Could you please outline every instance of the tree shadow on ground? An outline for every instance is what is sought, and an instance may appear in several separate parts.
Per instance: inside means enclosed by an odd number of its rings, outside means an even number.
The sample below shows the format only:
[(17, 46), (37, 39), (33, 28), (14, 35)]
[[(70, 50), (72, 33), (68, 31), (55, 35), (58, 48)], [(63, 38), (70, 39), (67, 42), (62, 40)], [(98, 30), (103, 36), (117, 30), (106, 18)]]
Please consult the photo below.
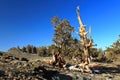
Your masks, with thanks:
[[(40, 72), (38, 73), (42, 74), (42, 77), (48, 80), (72, 80), (72, 77), (68, 75), (62, 74), (61, 75), (58, 71), (54, 70), (47, 70), (42, 66), (40, 66), (34, 69), (35, 72)], [(42, 69), (42, 73), (41, 71)]]
[(104, 66), (100, 66), (92, 67), (93, 73), (95, 70), (99, 70), (99, 74), (105, 73), (109, 73), (109, 74), (113, 73), (117, 73), (120, 74), (120, 65), (118, 65), (115, 67)]
[(5, 72), (0, 70), (0, 77), (3, 76), (5, 76)]

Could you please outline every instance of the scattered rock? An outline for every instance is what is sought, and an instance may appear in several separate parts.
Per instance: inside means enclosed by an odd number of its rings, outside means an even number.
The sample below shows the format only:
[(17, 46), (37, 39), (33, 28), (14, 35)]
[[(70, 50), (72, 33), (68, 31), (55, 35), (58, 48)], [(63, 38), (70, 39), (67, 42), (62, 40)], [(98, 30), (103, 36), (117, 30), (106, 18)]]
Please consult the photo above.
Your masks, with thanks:
[(102, 73), (98, 70), (94, 70), (94, 72), (92, 73), (98, 74)]
[(24, 61), (28, 62), (29, 60), (26, 58), (22, 57), (21, 59), (20, 57), (20, 61)]
[(0, 76), (5, 76), (5, 72), (4, 71), (0, 71)]
[[(6, 56), (2, 55), (4, 56), (0, 56), (0, 80), (119, 80), (120, 78), (120, 74), (117, 73), (117, 76), (116, 73), (110, 74), (109, 72), (102, 73), (104, 70), (107, 71), (106, 69), (108, 68), (96, 68), (94, 69), (94, 73), (92, 74), (86, 73), (82, 73), (78, 71), (72, 71), (67, 69), (63, 69), (56, 67), (50, 66), (52, 65), (47, 64), (41, 60), (36, 60), (28, 61), (31, 59), (23, 57), (21, 58), (13, 56), (5, 55)], [(65, 66), (67, 67), (71, 66), (69, 65)], [(110, 71), (109, 68), (108, 70)], [(114, 74), (114, 76), (112, 75)]]
[(27, 63), (24, 63), (23, 67), (29, 67), (31, 66)]
[(0, 52), (0, 56), (3, 56), (3, 53)]

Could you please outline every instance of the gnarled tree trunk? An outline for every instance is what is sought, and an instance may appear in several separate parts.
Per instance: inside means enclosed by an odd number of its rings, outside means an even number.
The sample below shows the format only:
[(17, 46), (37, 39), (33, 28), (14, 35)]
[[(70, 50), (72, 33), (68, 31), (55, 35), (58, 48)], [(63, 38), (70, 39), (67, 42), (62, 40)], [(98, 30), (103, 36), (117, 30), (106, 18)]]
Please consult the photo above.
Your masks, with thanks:
[(85, 57), (83, 65), (83, 71), (91, 72), (90, 68), (89, 67), (90, 62), (91, 62), (89, 49), (92, 45), (92, 40), (90, 39), (88, 39), (87, 34), (86, 28), (83, 24), (81, 18), (80, 19), (79, 7), (77, 7), (76, 12), (77, 10), (79, 25), (80, 23), (79, 35), (80, 33), (80, 40), (82, 44), (83, 48), (83, 53)]

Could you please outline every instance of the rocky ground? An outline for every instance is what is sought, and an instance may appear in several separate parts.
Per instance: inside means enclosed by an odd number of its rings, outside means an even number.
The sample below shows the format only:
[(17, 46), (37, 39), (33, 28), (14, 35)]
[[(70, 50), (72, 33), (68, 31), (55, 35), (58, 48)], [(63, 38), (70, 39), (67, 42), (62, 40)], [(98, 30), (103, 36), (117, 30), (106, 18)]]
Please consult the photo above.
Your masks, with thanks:
[(0, 54), (0, 80), (120, 80), (120, 65), (118, 64), (111, 63), (109, 64), (105, 63), (101, 63), (102, 65), (102, 66), (90, 68), (93, 70), (93, 73), (82, 73), (78, 71), (72, 71), (64, 69), (61, 69), (56, 66), (49, 65), (48, 63), (44, 62), (45, 59), (49, 59), (45, 57), (38, 57), (37, 55), (23, 54), (25, 53), (20, 54), (16, 54), (4, 53), (5, 54)]

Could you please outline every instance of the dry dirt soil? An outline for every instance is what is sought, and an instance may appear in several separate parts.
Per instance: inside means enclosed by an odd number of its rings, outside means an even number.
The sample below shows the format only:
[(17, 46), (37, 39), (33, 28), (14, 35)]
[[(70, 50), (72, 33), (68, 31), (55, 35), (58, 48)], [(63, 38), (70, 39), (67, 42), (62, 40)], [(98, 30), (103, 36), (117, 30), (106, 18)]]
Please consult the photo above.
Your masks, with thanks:
[[(45, 62), (53, 58), (49, 57), (40, 57), (34, 54), (18, 53), (14, 53), (6, 52), (8, 53), (1, 54), (0, 57), (0, 80), (120, 80), (120, 66), (119, 62), (120, 60), (118, 60), (112, 63), (99, 63), (103, 66), (96, 67), (92, 67), (93, 73), (84, 73), (77, 71), (71, 71), (66, 69), (58, 68), (60, 67), (50, 65), (47, 63)], [(67, 62), (68, 63), (72, 64), (72, 61), (68, 59), (65, 59)], [(94, 62), (92, 63), (96, 63), (98, 62)]]

